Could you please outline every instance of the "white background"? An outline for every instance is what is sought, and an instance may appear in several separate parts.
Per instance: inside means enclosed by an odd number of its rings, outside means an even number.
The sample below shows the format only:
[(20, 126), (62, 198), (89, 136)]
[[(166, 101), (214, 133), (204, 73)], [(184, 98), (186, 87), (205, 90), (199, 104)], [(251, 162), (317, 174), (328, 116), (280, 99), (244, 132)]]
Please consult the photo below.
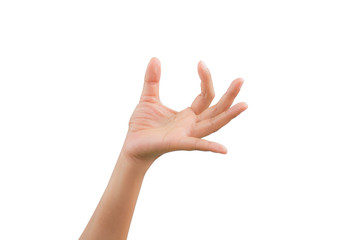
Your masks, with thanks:
[(197, 62), (203, 59), (212, 73), (217, 101), (235, 78), (242, 77), (245, 82), (236, 102), (246, 101), (250, 108), (218, 132), (206, 138), (224, 144), (228, 149), (227, 155), (204, 152), (172, 152), (158, 159), (146, 174), (129, 233), (129, 240), (148, 239), (227, 239), (231, 240), (272, 239), (360, 239), (360, 163), (359, 142), (360, 20), (358, 1), (130, 1), (31, 1), (1, 0), (0, 6), (0, 239), (77, 239), (85, 227), (105, 188), (122, 146), (129, 118), (140, 97), (146, 66), (151, 57), (158, 57), (162, 64), (160, 92), (162, 102), (177, 111), (189, 106), (200, 90), (200, 81), (197, 72)]

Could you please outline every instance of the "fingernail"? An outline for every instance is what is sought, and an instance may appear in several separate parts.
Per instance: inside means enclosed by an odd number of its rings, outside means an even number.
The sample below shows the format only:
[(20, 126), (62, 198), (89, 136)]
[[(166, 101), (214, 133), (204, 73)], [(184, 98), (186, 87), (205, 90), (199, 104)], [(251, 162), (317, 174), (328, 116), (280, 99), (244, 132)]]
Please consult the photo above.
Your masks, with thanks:
[(220, 145), (220, 148), (219, 149), (221, 153), (226, 154), (227, 153), (227, 149), (224, 145)]
[(226, 147), (224, 147), (225, 152), (223, 153), (226, 154), (227, 154), (228, 151)]
[(207, 69), (208, 69), (208, 68), (204, 61), (202, 59), (201, 62), (204, 68)]

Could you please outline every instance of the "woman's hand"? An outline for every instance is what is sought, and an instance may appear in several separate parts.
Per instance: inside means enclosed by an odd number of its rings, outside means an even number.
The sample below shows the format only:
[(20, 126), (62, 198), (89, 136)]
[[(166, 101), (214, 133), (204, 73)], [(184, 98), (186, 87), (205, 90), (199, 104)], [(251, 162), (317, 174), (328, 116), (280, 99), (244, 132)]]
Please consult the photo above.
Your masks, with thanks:
[(146, 71), (144, 84), (142, 94), (140, 100), (131, 117), (129, 123), (129, 127), (122, 151), (128, 158), (140, 163), (150, 166), (155, 159), (167, 152), (179, 150), (196, 150), (209, 151), (226, 154), (227, 150), (222, 144), (200, 139), (220, 129), (234, 118), (247, 109), (247, 104), (243, 102), (231, 106), (243, 83), (241, 78), (235, 79), (217, 104), (209, 108), (214, 96), (214, 91), (211, 76), (208, 69), (201, 60), (198, 65), (198, 71), (201, 81), (201, 92), (196, 98), (191, 106), (179, 112), (177, 112), (163, 105), (159, 98), (159, 83), (161, 72), (161, 68), (160, 61), (156, 58), (152, 58), (149, 63)]
[(80, 238), (81, 239), (127, 239), (129, 228), (143, 179), (148, 169), (155, 160), (164, 153), (177, 150), (195, 150), (210, 151), (220, 153), (227, 153), (226, 148), (220, 144), (200, 139), (218, 130), (247, 108), (247, 103), (239, 103), (231, 107), (234, 100), (240, 90), (243, 80), (239, 79), (234, 80), (227, 91), (217, 104), (208, 108), (214, 97), (214, 92), (210, 72), (201, 61), (198, 66), (198, 70), (201, 80), (201, 92), (194, 101), (191, 106), (179, 112), (170, 109), (161, 103), (159, 97), (160, 63), (157, 58), (151, 58), (146, 71), (143, 90), (140, 101), (130, 119), (128, 133), (108, 185), (94, 213)]

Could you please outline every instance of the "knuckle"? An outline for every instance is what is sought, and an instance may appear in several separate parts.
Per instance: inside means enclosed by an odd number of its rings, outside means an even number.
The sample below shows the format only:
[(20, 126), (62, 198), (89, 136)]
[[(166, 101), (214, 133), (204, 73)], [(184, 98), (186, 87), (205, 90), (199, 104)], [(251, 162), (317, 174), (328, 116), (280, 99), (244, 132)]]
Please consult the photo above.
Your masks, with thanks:
[(195, 143), (194, 150), (198, 150), (199, 149), (199, 145), (200, 141), (196, 141)]
[(214, 133), (218, 131), (221, 127), (218, 127), (214, 129), (213, 132)]
[(218, 104), (217, 104), (213, 106), (213, 113), (214, 115), (217, 114), (219, 109)]
[(209, 121), (210, 129), (215, 129), (216, 126), (215, 119), (211, 118)]
[(208, 94), (208, 98), (212, 100), (215, 98), (215, 94), (214, 91), (209, 91)]
[(158, 99), (154, 96), (146, 96), (142, 95), (140, 99), (141, 102), (156, 103), (158, 102)]

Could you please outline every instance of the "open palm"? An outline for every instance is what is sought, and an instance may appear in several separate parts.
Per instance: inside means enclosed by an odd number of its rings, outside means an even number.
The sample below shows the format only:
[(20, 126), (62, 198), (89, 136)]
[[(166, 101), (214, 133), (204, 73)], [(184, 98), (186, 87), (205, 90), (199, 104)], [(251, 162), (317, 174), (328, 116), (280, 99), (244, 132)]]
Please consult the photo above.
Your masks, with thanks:
[(209, 108), (214, 96), (214, 91), (210, 72), (201, 60), (198, 65), (198, 71), (201, 81), (201, 92), (196, 98), (191, 106), (179, 112), (173, 110), (163, 105), (159, 98), (159, 83), (161, 72), (161, 68), (160, 61), (156, 58), (152, 58), (149, 63), (146, 71), (144, 85), (140, 100), (131, 117), (129, 123), (129, 128), (124, 145), (126, 153), (131, 157), (143, 160), (154, 160), (158, 157), (167, 152), (179, 150), (195, 150), (210, 151), (220, 153), (226, 153), (227, 151), (223, 145), (202, 139), (204, 137), (216, 131), (221, 128), (247, 108), (247, 104), (243, 102), (231, 106), (243, 83), (243, 80), (239, 78), (234, 80), (227, 91), (222, 97), (217, 104)]

